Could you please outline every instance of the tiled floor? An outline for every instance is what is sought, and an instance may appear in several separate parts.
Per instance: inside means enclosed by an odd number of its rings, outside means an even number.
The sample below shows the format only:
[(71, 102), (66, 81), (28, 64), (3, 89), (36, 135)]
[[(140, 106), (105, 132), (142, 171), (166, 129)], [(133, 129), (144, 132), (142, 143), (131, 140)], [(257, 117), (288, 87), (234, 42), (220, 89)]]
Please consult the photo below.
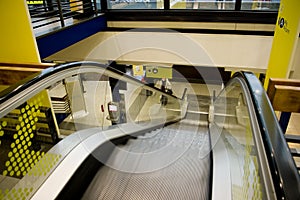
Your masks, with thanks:
[[(300, 113), (292, 113), (289, 123), (286, 133), (287, 134), (299, 135), (300, 137)], [(290, 143), (289, 142), (289, 146), (292, 148), (296, 148), (297, 152), (300, 152), (300, 144)], [(294, 159), (296, 163), (297, 167), (300, 167), (300, 157), (294, 157)]]

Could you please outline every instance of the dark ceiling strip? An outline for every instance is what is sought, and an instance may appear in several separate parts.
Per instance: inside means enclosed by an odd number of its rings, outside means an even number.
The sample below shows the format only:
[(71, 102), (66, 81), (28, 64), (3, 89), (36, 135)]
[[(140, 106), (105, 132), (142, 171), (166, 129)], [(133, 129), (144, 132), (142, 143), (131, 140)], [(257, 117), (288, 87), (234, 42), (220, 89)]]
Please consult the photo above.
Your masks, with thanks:
[[(208, 34), (224, 34), (247, 35), (252, 35), (269, 36), (273, 36), (275, 32), (271, 31), (260, 31), (240, 30), (230, 30), (210, 29), (172, 29), (152, 28), (126, 28), (110, 27), (106, 27), (108, 28), (104, 31), (114, 31), (121, 32), (125, 31), (138, 32), (173, 32), (173, 31), (181, 33), (189, 33)], [(171, 31), (166, 31), (166, 30), (170, 30)]]
[(232, 11), (226, 10), (222, 11), (212, 10), (173, 10), (168, 10), (108, 10), (104, 13), (108, 21), (166, 21), (189, 22), (222, 22), (245, 23), (272, 24), (276, 24), (277, 18), (277, 12), (270, 12), (238, 11)]

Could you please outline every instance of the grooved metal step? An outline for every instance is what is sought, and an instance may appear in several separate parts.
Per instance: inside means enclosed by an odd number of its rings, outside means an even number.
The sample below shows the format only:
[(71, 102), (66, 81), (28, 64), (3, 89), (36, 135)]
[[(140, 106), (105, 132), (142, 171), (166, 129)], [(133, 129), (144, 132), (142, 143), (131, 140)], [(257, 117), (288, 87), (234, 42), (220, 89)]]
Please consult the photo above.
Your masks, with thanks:
[(208, 199), (209, 195), (210, 179), (210, 150), (208, 130), (207, 127), (200, 127), (197, 125), (191, 125), (183, 123), (178, 123), (150, 132), (131, 140), (125, 145), (117, 146), (113, 152), (105, 166), (100, 169), (84, 195), (82, 199), (129, 199), (143, 199), (147, 200), (160, 199)]

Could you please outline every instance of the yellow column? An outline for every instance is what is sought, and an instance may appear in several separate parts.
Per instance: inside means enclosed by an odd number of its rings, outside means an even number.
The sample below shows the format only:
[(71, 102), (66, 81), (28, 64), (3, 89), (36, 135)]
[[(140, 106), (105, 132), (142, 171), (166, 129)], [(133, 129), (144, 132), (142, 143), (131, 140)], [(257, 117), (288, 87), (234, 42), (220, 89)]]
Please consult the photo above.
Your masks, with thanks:
[(300, 0), (281, 0), (275, 31), (271, 52), (269, 60), (268, 68), (266, 73), (266, 77), (265, 88), (267, 88), (270, 77), (275, 78), (288, 78), (292, 63), (299, 35), (300, 21)]
[(25, 0), (0, 0), (0, 25), (1, 29), (0, 34), (0, 62), (17, 63), (40, 63), (40, 58), (36, 42), (31, 23), (28, 8)]

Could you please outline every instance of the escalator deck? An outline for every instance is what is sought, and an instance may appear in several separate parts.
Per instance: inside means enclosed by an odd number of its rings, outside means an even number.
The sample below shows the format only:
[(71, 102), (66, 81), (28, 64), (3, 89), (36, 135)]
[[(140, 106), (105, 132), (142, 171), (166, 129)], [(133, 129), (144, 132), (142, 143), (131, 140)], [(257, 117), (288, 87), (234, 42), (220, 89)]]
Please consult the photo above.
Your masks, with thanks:
[(126, 145), (120, 145), (115, 148), (110, 157), (103, 167), (98, 171), (85, 193), (82, 199), (152, 199), (209, 199), (210, 177), (210, 150), (208, 130), (207, 127), (201, 127), (186, 123), (183, 121), (146, 134), (135, 139), (130, 139)]

